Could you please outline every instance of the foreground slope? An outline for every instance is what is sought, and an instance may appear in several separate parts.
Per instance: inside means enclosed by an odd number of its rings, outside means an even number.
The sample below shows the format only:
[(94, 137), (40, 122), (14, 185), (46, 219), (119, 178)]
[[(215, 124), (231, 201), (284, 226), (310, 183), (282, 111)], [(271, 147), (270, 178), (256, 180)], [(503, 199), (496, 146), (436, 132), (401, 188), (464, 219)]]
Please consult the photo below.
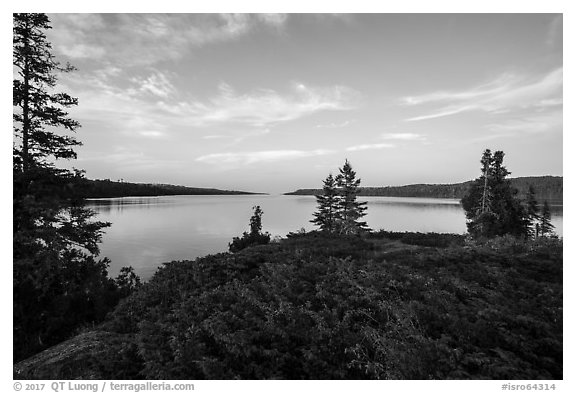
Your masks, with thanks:
[[(224, 253), (197, 259), (166, 264), (145, 286), (121, 303), (102, 326), (14, 366), (16, 378), (193, 379), (373, 379), (562, 379), (562, 243), (553, 239), (524, 243), (509, 239), (499, 239), (480, 245), (466, 245), (462, 236), (448, 235), (380, 232), (363, 237), (330, 237), (316, 233), (294, 235), (277, 243), (246, 249), (236, 254)], [(87, 343), (92, 335), (100, 341), (91, 348)]]

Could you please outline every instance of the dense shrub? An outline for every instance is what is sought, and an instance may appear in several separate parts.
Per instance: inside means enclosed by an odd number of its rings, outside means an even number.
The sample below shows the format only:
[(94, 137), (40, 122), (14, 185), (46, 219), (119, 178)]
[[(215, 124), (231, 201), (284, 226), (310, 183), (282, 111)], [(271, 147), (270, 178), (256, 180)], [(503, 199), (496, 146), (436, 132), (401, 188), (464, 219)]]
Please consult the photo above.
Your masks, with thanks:
[(268, 244), (270, 241), (270, 234), (253, 234), (245, 232), (242, 237), (234, 237), (232, 241), (229, 245), (229, 252), (237, 252), (251, 246), (258, 245)]
[[(248, 248), (235, 254), (220, 254), (166, 265), (148, 282), (119, 306), (102, 328), (131, 336), (135, 344), (123, 347), (123, 355), (108, 361), (117, 363), (120, 367), (109, 367), (108, 378), (209, 379), (441, 379), (450, 378), (537, 379), (562, 379), (562, 244), (533, 244), (520, 253), (508, 248), (496, 250), (485, 245), (463, 247), (387, 249), (390, 239), (330, 236), (318, 233), (296, 234), (276, 244)], [(128, 359), (132, 365), (131, 374), (120, 366)]]
[(371, 238), (385, 238), (394, 240), (398, 240), (406, 244), (430, 247), (437, 247), (444, 248), (456, 245), (463, 245), (464, 243), (465, 236), (456, 234), (444, 233), (437, 233), (433, 232), (429, 233), (411, 232), (394, 232), (381, 230), (368, 235)]
[(258, 245), (269, 244), (271, 235), (267, 232), (262, 234), (262, 218), (263, 212), (259, 206), (253, 206), (254, 213), (250, 220), (250, 232), (243, 232), (243, 237), (234, 237), (232, 241), (229, 245), (229, 251), (234, 253), (251, 246)]

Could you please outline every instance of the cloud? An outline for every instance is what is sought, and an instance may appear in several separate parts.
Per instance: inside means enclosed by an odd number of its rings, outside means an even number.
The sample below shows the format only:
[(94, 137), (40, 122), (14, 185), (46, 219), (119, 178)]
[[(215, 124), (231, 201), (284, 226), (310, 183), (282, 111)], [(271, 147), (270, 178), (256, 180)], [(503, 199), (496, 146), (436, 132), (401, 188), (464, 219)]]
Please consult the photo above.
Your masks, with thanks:
[(406, 121), (418, 121), (448, 116), (471, 111), (481, 111), (489, 113), (503, 113), (515, 110), (528, 109), (540, 110), (550, 106), (562, 105), (563, 68), (559, 68), (535, 80), (508, 74), (500, 77), (489, 83), (463, 91), (448, 92), (444, 91), (417, 96), (404, 97), (401, 101), (407, 106), (434, 105), (442, 105), (430, 113), (409, 118)]
[(314, 127), (316, 128), (343, 128), (351, 124), (354, 121), (348, 120), (346, 120), (346, 121), (339, 123), (319, 124)]
[(541, 113), (519, 118), (508, 119), (498, 123), (487, 124), (486, 129), (498, 133), (497, 135), (516, 135), (519, 133), (537, 133), (546, 132), (552, 130), (562, 131), (562, 111), (558, 110), (547, 113)]
[(144, 131), (140, 131), (139, 134), (146, 137), (155, 138), (161, 138), (165, 136), (165, 133), (158, 131), (153, 131), (155, 130), (150, 131), (142, 130)]
[(353, 109), (358, 92), (343, 86), (321, 87), (310, 87), (303, 84), (293, 84), (287, 92), (281, 93), (271, 89), (258, 89), (242, 94), (236, 92), (229, 84), (221, 83), (218, 89), (218, 94), (206, 101), (192, 100), (171, 104), (160, 103), (161, 108), (171, 114), (184, 117), (197, 126), (231, 122), (246, 124), (254, 126), (264, 126), (276, 123), (294, 120), (322, 111), (343, 111)]
[[(68, 74), (60, 82), (60, 87), (79, 99), (80, 105), (72, 110), (79, 121), (94, 121), (133, 135), (148, 137), (162, 133), (166, 135), (173, 129), (188, 127), (199, 127), (222, 126), (233, 127), (240, 130), (229, 135), (230, 138), (236, 138), (238, 142), (245, 138), (265, 135), (270, 132), (270, 127), (278, 123), (291, 121), (323, 111), (345, 111), (353, 108), (359, 94), (352, 89), (339, 85), (323, 87), (308, 86), (302, 83), (292, 83), (282, 91), (260, 88), (240, 93), (227, 83), (221, 83), (212, 95), (202, 99), (191, 97), (179, 91), (175, 75), (153, 69), (149, 72), (137, 75), (125, 80), (116, 66), (109, 66), (92, 73)], [(251, 129), (247, 131), (239, 131), (247, 127)]]
[(406, 105), (418, 105), (432, 102), (451, 101), (460, 101), (481, 99), (481, 98), (502, 93), (506, 91), (510, 83), (514, 81), (515, 77), (511, 74), (504, 74), (494, 80), (468, 90), (456, 92), (441, 91), (415, 96), (409, 96), (401, 98), (401, 102)]
[(412, 141), (417, 140), (423, 140), (427, 138), (423, 135), (414, 133), (385, 133), (380, 136), (381, 139), (390, 140)]
[(396, 146), (394, 144), (384, 143), (379, 143), (377, 144), (366, 144), (351, 146), (347, 148), (346, 147), (346, 151), (357, 151), (370, 150), (377, 149), (392, 148)]
[(261, 14), (256, 14), (256, 18), (257, 18), (265, 24), (279, 28), (283, 26), (286, 22), (288, 18), (288, 14), (276, 13), (263, 13)]
[(307, 151), (297, 150), (278, 150), (251, 152), (231, 153), (219, 153), (204, 155), (195, 159), (199, 162), (215, 165), (221, 165), (225, 166), (230, 165), (248, 165), (263, 162), (271, 162), (317, 156), (335, 153), (331, 150), (318, 149), (316, 150)]
[[(155, 100), (158, 96), (148, 92), (147, 88), (131, 85), (126, 88), (119, 87), (110, 80), (111, 76), (93, 75), (86, 74), (81, 76), (77, 75), (68, 75), (65, 81), (60, 82), (61, 89), (78, 98), (79, 105), (70, 109), (70, 114), (82, 123), (87, 122), (99, 124), (107, 129), (113, 130), (124, 135), (139, 138), (156, 138), (169, 136), (168, 132), (178, 119), (174, 119), (160, 111)], [(162, 95), (163, 93), (155, 92)]]
[(49, 39), (53, 42), (55, 51), (72, 59), (89, 59), (126, 66), (141, 65), (150, 65), (167, 60), (180, 59), (195, 48), (238, 39), (248, 34), (259, 26), (277, 29), (283, 26), (288, 18), (286, 14), (49, 14), (53, 27), (49, 34)]
[(166, 74), (156, 71), (150, 75), (146, 77), (134, 77), (130, 79), (131, 82), (138, 86), (137, 92), (148, 94), (164, 99), (175, 94), (176, 90)]
[(418, 121), (431, 119), (448, 116), (476, 109), (478, 109), (470, 104), (469, 106), (464, 106), (444, 109), (444, 110), (426, 115), (411, 117), (413, 118), (406, 119), (406, 121)]

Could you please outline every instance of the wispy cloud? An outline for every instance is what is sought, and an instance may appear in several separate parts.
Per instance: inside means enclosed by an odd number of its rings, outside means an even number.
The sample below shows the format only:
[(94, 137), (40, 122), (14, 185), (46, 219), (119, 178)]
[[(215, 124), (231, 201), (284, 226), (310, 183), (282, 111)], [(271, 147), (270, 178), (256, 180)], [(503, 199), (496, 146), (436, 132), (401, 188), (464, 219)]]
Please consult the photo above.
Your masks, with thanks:
[(427, 138), (423, 135), (414, 133), (385, 133), (380, 136), (381, 139), (388, 140), (410, 141), (423, 140)]
[(314, 127), (317, 128), (330, 128), (328, 129), (335, 128), (343, 128), (353, 123), (353, 121), (351, 120), (347, 120), (339, 123), (337, 123), (319, 124)]
[(145, 77), (133, 77), (129, 80), (137, 86), (136, 92), (140, 93), (149, 94), (161, 99), (165, 99), (175, 94), (176, 93), (176, 89), (166, 74), (155, 70), (153, 73)]
[(443, 91), (417, 96), (404, 97), (401, 101), (406, 105), (412, 106), (431, 105), (442, 105), (428, 113), (408, 118), (407, 121), (418, 121), (448, 116), (470, 111), (482, 111), (490, 113), (498, 113), (529, 108), (538, 109), (555, 105), (561, 105), (562, 99), (563, 68), (559, 68), (535, 80), (508, 74), (500, 77), (486, 84), (472, 88), (468, 90), (447, 92)]
[(169, 59), (179, 59), (193, 49), (198, 47), (237, 39), (248, 34), (257, 27), (267, 27), (275, 29), (282, 27), (289, 17), (285, 14), (51, 14), (50, 17), (55, 28), (50, 31), (50, 37), (59, 44), (53, 48), (59, 53), (73, 59), (88, 59), (121, 64), (125, 66), (140, 65), (149, 65)]
[(262, 88), (240, 93), (226, 83), (221, 83), (213, 95), (202, 99), (188, 96), (187, 92), (181, 92), (175, 75), (155, 70), (144, 72), (127, 80), (118, 75), (117, 67), (107, 67), (93, 73), (67, 75), (60, 85), (64, 90), (79, 98), (80, 105), (72, 110), (81, 122), (88, 120), (105, 123), (110, 127), (116, 127), (120, 132), (131, 133), (135, 136), (150, 137), (157, 137), (168, 134), (173, 128), (194, 127), (226, 126), (238, 131), (221, 133), (222, 137), (229, 137), (236, 143), (250, 137), (261, 136), (270, 133), (270, 127), (278, 123), (291, 121), (323, 111), (345, 111), (353, 108), (359, 93), (349, 88), (342, 86), (315, 87), (293, 82), (283, 91)]
[(281, 93), (271, 89), (258, 89), (245, 93), (237, 93), (229, 84), (221, 83), (218, 89), (218, 94), (206, 101), (192, 100), (180, 102), (176, 105), (160, 103), (161, 108), (172, 114), (185, 117), (197, 125), (205, 125), (230, 122), (241, 123), (256, 126), (263, 126), (293, 120), (322, 111), (342, 111), (352, 109), (358, 93), (352, 89), (343, 86), (321, 87), (312, 87), (299, 83), (294, 83), (287, 92)]
[(264, 13), (260, 14), (256, 14), (256, 16), (259, 20), (268, 25), (280, 28), (285, 24), (288, 18), (288, 14), (276, 13)]
[(548, 131), (554, 129), (558, 131), (562, 131), (562, 111), (556, 109), (555, 111), (536, 114), (520, 118), (507, 119), (498, 123), (487, 124), (486, 129), (498, 133), (495, 135), (511, 135), (519, 133), (539, 133)]
[(346, 151), (355, 151), (372, 150), (379, 149), (392, 148), (396, 146), (394, 144), (384, 143), (379, 143), (377, 144), (366, 144), (351, 146), (347, 148), (346, 147)]
[(248, 165), (263, 162), (271, 162), (296, 159), (330, 154), (335, 152), (332, 150), (318, 149), (309, 151), (299, 150), (277, 150), (250, 152), (228, 153), (219, 153), (204, 155), (196, 158), (196, 161), (204, 163), (222, 166), (227, 166)]
[(150, 130), (142, 130), (144, 131), (139, 131), (140, 135), (151, 138), (161, 138), (165, 136), (165, 133), (160, 131)]

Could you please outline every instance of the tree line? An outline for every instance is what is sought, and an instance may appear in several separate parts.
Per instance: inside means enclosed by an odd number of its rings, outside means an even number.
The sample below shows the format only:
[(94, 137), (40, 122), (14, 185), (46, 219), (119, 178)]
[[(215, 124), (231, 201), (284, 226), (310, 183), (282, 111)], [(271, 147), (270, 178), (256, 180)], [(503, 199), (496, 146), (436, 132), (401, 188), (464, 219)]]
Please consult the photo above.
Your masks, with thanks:
[(131, 196), (150, 196), (173, 195), (246, 195), (254, 193), (240, 191), (222, 190), (210, 188), (204, 188), (190, 187), (166, 184), (158, 184), (136, 183), (121, 181), (114, 181), (107, 179), (98, 179), (92, 180), (81, 177), (78, 184), (79, 191), (84, 198), (111, 198)]
[[(448, 198), (461, 199), (466, 195), (473, 181), (450, 184), (414, 184), (399, 186), (371, 187), (359, 187), (359, 191), (358, 196), (410, 197), (433, 198)], [(518, 189), (520, 198), (526, 194), (531, 186), (534, 190), (535, 196), (538, 201), (542, 203), (546, 200), (553, 203), (562, 201), (563, 195), (563, 181), (562, 177), (556, 176), (540, 176), (536, 177), (526, 177), (510, 178), (511, 183), (514, 188)], [(293, 192), (286, 193), (285, 195), (317, 195), (322, 194), (322, 188), (315, 189), (299, 189)]]

